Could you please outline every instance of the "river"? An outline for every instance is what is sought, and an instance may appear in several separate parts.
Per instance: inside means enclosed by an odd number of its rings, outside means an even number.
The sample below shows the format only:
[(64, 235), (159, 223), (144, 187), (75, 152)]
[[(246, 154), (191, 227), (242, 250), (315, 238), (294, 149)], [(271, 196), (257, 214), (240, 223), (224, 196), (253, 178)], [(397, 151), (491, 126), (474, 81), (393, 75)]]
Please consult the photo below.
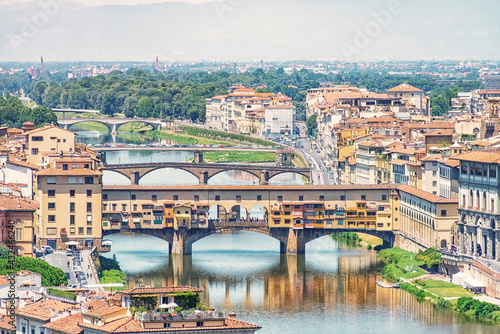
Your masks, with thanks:
[[(325, 236), (306, 244), (306, 256), (280, 255), (279, 242), (265, 235), (252, 232), (237, 232), (228, 234), (215, 234), (193, 244), (193, 256), (168, 255), (168, 243), (160, 239), (144, 235), (113, 235), (105, 238), (113, 241), (112, 251), (104, 255), (111, 258), (115, 256), (127, 276), (129, 287), (144, 286), (192, 285), (203, 289), (202, 298), (205, 304), (218, 309), (236, 313), (238, 319), (261, 325), (261, 334), (295, 333), (411, 333), (439, 334), (458, 333), (499, 333), (499, 327), (479, 322), (471, 322), (461, 316), (440, 309), (428, 302), (417, 302), (413, 296), (401, 290), (380, 288), (376, 284), (383, 264), (378, 260), (375, 252), (359, 248), (348, 248)], [(108, 163), (148, 161), (184, 161), (193, 155), (189, 152), (141, 151), (108, 152)], [(242, 175), (228, 173), (217, 184), (251, 184), (252, 179)], [(111, 142), (109, 135), (80, 134), (79, 139), (93, 144)], [(186, 179), (165, 180), (157, 177), (146, 182), (166, 184), (186, 184)], [(119, 136), (116, 142), (141, 143), (140, 135)], [(111, 185), (121, 181), (109, 175), (103, 178)], [(296, 178), (280, 181), (284, 183), (301, 184)]]

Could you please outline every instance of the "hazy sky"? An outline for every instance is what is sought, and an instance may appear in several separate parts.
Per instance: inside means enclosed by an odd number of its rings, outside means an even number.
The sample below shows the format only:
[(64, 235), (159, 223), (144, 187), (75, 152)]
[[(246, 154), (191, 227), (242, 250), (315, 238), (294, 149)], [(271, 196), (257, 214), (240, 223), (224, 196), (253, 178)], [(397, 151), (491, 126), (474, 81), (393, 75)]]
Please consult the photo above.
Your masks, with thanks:
[[(66, 5), (60, 0), (0, 0), (0, 61), (35, 61), (43, 56), (54, 61), (77, 60), (103, 60), (107, 61), (154, 60), (156, 56), (165, 61), (200, 61), (204, 60), (227, 61), (268, 60), (384, 60), (449, 59), (453, 60), (500, 59), (500, 0), (245, 0), (212, 1), (206, 0), (70, 0)], [(55, 3), (56, 7), (46, 6)]]

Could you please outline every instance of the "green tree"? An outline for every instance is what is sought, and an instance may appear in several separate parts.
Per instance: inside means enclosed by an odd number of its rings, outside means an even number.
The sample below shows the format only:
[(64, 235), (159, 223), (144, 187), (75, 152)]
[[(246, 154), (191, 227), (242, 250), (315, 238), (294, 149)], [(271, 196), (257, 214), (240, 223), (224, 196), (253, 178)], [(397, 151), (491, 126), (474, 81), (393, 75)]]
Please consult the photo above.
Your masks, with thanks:
[(116, 105), (117, 101), (116, 100), (116, 93), (112, 91), (108, 91), (102, 96), (101, 109), (101, 113), (112, 116), (118, 111), (118, 109)]
[(138, 101), (136, 109), (136, 115), (139, 117), (143, 117), (145, 118), (150, 117), (153, 111), (153, 105), (150, 98), (148, 97), (143, 97)]
[(9, 257), (12, 253), (11, 254), (11, 249), (2, 244), (0, 244), (0, 259), (5, 259)]
[(49, 88), (46, 92), (44, 102), (45, 100), (44, 105), (49, 107), (52, 108), (57, 108), (60, 106), (61, 102), (61, 96), (63, 92), (63, 88), (58, 85), (54, 85), (49, 87)]
[(313, 114), (307, 119), (306, 124), (307, 130), (309, 135), (313, 135), (314, 130), (318, 129), (317, 128), (317, 114)]
[(56, 114), (50, 108), (42, 106), (38, 106), (31, 110), (31, 114), (29, 118), (31, 122), (35, 123), (36, 127), (42, 125), (46, 123), (50, 123), (56, 125), (58, 124)]

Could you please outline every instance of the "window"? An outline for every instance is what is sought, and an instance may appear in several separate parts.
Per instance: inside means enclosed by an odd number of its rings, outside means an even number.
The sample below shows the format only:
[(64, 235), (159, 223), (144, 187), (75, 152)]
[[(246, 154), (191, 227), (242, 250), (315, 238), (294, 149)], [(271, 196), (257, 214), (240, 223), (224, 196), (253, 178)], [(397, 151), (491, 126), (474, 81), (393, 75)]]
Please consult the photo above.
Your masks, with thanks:
[(262, 195), (257, 195), (257, 201), (262, 201)]
[(136, 195), (134, 194), (131, 195), (131, 200), (136, 200)]
[(447, 215), (447, 210), (441, 210), (441, 215), (442, 217), (446, 217)]
[(79, 227), (78, 230), (78, 234), (82, 235), (84, 232), (84, 228), (83, 227)]
[(387, 195), (383, 194), (381, 198), (383, 200), (381, 201), (386, 201), (387, 199)]
[(56, 235), (57, 233), (57, 228), (55, 227), (48, 227), (46, 230), (46, 234), (49, 235)]
[(304, 196), (303, 195), (299, 195), (299, 201), (303, 201), (304, 200)]
[(199, 327), (203, 327), (204, 326), (204, 322), (202, 321), (198, 321), (197, 323), (196, 321), (196, 326)]
[(345, 201), (346, 200), (346, 196), (345, 195), (341, 195), (340, 198), (340, 200)]
[(108, 194), (103, 194), (102, 196), (102, 200), (108, 200)]
[(43, 136), (33, 136), (32, 139), (32, 141), (43, 141)]
[(152, 195), (152, 201), (157, 201), (157, 195)]
[(91, 197), (92, 195), (92, 190), (86, 190), (86, 195), (87, 197)]
[(278, 195), (277, 198), (278, 201), (281, 202), (283, 201), (283, 196), (282, 195)]
[(325, 199), (324, 195), (319, 195), (319, 199), (320, 201), (324, 201)]
[(496, 177), (496, 166), (490, 166), (490, 177)]
[(176, 201), (178, 200), (178, 195), (173, 195), (173, 200)]
[(94, 182), (94, 178), (92, 177), (85, 177), (85, 184), (93, 184)]
[(55, 190), (48, 190), (48, 197), (55, 197)]
[(75, 215), (70, 215), (70, 225), (75, 225)]
[(436, 187), (437, 185), (437, 181), (433, 181), (432, 184), (433, 187)]
[(55, 215), (48, 215), (48, 221), (51, 222), (55, 222)]
[(127, 205), (126, 204), (122, 204), (122, 211), (127, 211)]
[(72, 202), (70, 204), (70, 210), (69, 208), (70, 212), (75, 212), (75, 204), (76, 203)]
[(16, 228), (16, 241), (23, 241), (23, 229), (21, 228)]
[(215, 195), (215, 201), (220, 201), (220, 195)]
[(70, 227), (70, 235), (74, 235), (75, 233), (75, 227)]
[(92, 233), (92, 227), (87, 227), (87, 235), (91, 235)]
[(361, 195), (361, 200), (366, 200), (366, 195)]
[(76, 184), (77, 182), (77, 177), (71, 176), (69, 177), (68, 178), (68, 184)]
[(437, 171), (434, 171), (432, 172), (433, 176), (437, 176)]
[(87, 169), (91, 168), (90, 167), (90, 165), (88, 164), (84, 164), (84, 168)]
[(241, 201), (241, 195), (236, 195), (236, 201)]
[(432, 166), (435, 166), (433, 167), (437, 166), (437, 161), (433, 161), (432, 164)]
[(91, 202), (87, 202), (86, 209), (87, 207), (87, 212), (92, 212), (92, 204)]
[(70, 190), (70, 197), (75, 197), (75, 190)]
[(38, 149), (36, 148), (32, 148), (31, 151), (32, 156), (33, 155), (37, 155), (38, 153)]
[(47, 177), (47, 184), (56, 184), (56, 177), (54, 176), (49, 176), (51, 177)]
[(137, 204), (133, 204), (133, 211), (137, 211), (138, 207), (137, 209)]
[(64, 170), (68, 170), (68, 164), (63, 164), (62, 168), (63, 167), (62, 169)]
[(194, 195), (194, 201), (199, 201), (199, 195)]

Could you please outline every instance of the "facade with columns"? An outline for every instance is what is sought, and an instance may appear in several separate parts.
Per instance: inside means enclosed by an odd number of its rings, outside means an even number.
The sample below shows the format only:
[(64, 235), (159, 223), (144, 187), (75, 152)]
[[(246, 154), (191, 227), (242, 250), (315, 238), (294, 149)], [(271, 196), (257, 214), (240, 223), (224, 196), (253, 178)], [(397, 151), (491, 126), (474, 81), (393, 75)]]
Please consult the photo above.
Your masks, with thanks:
[(458, 226), (458, 253), (500, 261), (500, 208), (499, 204), (500, 184), (500, 151), (473, 151), (453, 157), (460, 161), (459, 191), (459, 204), (458, 211), (459, 215)]

